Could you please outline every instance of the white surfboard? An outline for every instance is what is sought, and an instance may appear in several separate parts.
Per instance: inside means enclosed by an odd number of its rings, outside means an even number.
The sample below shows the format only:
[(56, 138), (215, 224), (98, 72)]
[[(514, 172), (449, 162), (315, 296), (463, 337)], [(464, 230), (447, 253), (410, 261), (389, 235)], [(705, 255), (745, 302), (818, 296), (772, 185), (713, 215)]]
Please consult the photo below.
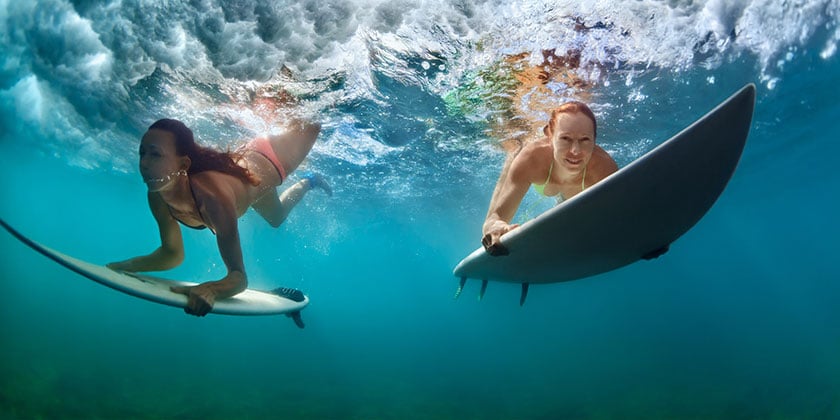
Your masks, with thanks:
[(483, 291), (487, 280), (523, 283), (523, 302), (528, 283), (549, 283), (576, 280), (619, 268), (639, 260), (655, 258), (665, 252), (669, 246), (702, 218), (721, 194), (733, 174), (742, 153), (751, 123), (755, 99), (755, 85), (749, 84), (681, 132), (633, 162), (593, 186), (502, 236), (501, 242), (509, 251), (509, 255), (492, 257), (482, 247), (475, 250), (455, 267), (454, 274), (461, 279), (461, 287), (467, 277), (484, 280)]
[[(170, 286), (191, 286), (198, 283), (179, 281), (132, 273), (118, 272), (103, 266), (83, 261), (47, 247), (25, 236), (13, 228), (1, 219), (0, 224), (16, 238), (36, 251), (48, 257), (63, 266), (94, 281), (127, 294), (161, 304), (182, 308), (186, 307), (187, 296), (172, 292)], [(309, 298), (303, 294), (301, 302), (281, 296), (275, 292), (248, 289), (232, 297), (216, 301), (210, 313), (230, 315), (261, 315), (286, 314), (293, 318), (299, 327), (303, 327), (299, 313), (309, 302)]]

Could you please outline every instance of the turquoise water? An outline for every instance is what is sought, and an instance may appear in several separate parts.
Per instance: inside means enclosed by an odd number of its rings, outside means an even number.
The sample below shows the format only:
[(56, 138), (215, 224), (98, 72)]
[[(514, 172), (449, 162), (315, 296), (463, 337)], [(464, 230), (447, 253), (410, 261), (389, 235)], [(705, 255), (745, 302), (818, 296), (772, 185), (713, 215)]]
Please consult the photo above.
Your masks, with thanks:
[[(287, 317), (188, 317), (179, 310), (134, 299), (70, 273), (1, 232), (0, 418), (299, 418), (303, 419), (840, 418), (840, 289), (837, 260), (840, 177), (834, 169), (838, 158), (839, 2), (748, 1), (594, 2), (575, 6), (568, 2), (343, 2), (291, 3), (266, 8), (246, 1), (145, 4), (50, 1), (0, 3), (0, 34), (4, 64), (0, 69), (0, 183), (6, 196), (0, 203), (0, 217), (38, 241), (86, 260), (104, 263), (151, 251), (158, 240), (135, 162), (138, 138), (152, 120), (165, 116), (185, 119), (204, 143), (226, 147), (282, 124), (290, 113), (320, 119), (325, 127), (306, 165), (333, 180), (334, 197), (312, 192), (280, 229), (271, 229), (251, 211), (239, 223), (252, 287), (301, 287), (313, 301), (302, 313), (307, 328), (299, 331)], [(478, 245), (481, 224), (503, 157), (489, 128), (504, 113), (491, 104), (499, 88), (475, 82), (508, 55), (550, 48), (582, 50), (581, 76), (592, 85), (587, 91), (599, 118), (599, 140), (622, 166), (659, 144), (746, 83), (757, 83), (758, 97), (752, 131), (738, 169), (719, 202), (664, 257), (580, 281), (532, 287), (526, 305), (518, 307), (518, 286), (493, 283), (480, 303), (475, 282), (455, 301), (454, 264)], [(184, 230), (187, 261), (165, 275), (196, 282), (216, 278), (224, 271), (211, 233)], [(296, 98), (293, 106), (276, 99), (280, 90)], [(591, 29), (575, 30), (576, 19)]]

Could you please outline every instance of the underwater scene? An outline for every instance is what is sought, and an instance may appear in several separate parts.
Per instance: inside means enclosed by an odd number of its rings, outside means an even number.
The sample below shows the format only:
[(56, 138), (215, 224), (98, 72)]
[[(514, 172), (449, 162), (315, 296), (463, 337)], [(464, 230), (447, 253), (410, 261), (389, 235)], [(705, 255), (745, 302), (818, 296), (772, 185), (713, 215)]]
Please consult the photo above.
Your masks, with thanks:
[[(313, 189), (277, 229), (250, 209), (238, 222), (250, 288), (267, 290), (282, 286), (302, 289), (310, 299), (300, 330), (287, 316), (193, 316), (104, 287), (49, 260), (4, 231), (0, 233), (0, 419), (840, 419), (840, 176), (834, 167), (840, 162), (840, 0), (501, 1), (493, 0), (156, 1), (0, 0), (0, 189), (0, 218), (38, 243), (100, 265), (152, 252), (161, 242), (137, 163), (140, 139), (155, 119), (176, 118), (189, 125), (202, 145), (230, 151), (261, 134), (284, 133), (295, 118), (319, 122), (322, 128), (311, 153), (278, 191), (312, 171), (331, 184), (332, 196)], [(509, 149), (540, 137), (551, 109), (571, 99), (588, 103), (598, 119), (597, 142), (622, 168), (662, 143), (748, 83), (756, 84), (756, 107), (746, 148), (727, 188), (708, 213), (661, 257), (576, 281), (531, 285), (527, 303), (519, 305), (520, 285), (492, 281), (479, 301), (480, 281), (470, 280), (457, 300), (454, 266), (481, 245), (482, 223)], [(181, 266), (154, 275), (192, 282), (216, 281), (226, 273), (213, 233), (182, 228), (186, 258)], [(526, 221), (555, 204), (530, 191), (514, 220)]]

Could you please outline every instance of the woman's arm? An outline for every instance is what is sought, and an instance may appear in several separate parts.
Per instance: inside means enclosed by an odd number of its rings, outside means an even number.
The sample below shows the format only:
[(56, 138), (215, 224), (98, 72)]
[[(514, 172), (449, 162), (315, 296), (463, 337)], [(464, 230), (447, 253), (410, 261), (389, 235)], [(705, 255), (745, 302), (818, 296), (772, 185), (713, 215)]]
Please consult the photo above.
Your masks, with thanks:
[(245, 272), (238, 230), (238, 215), (236, 211), (236, 193), (232, 185), (224, 180), (225, 175), (208, 173), (193, 176), (194, 181), (192, 185), (197, 207), (206, 224), (214, 229), (220, 254), (227, 269), (227, 274), (220, 280), (207, 282), (191, 287), (172, 287), (173, 292), (184, 294), (188, 296), (188, 304), (185, 312), (199, 316), (204, 316), (211, 310), (216, 300), (233, 296), (247, 289), (247, 278)]
[(509, 225), (530, 185), (531, 159), (532, 152), (528, 147), (511, 160), (509, 166), (503, 170), (492, 198), (482, 230), (482, 243), (487, 251), (492, 255), (507, 255), (507, 250), (501, 245), (500, 237), (505, 233), (517, 227), (519, 224)]
[(150, 254), (108, 264), (107, 267), (116, 270), (133, 272), (156, 271), (168, 270), (181, 264), (184, 258), (184, 250), (180, 227), (175, 219), (171, 215), (167, 206), (158, 193), (149, 192), (147, 197), (150, 209), (158, 225), (162, 245)]
[(599, 182), (611, 174), (618, 170), (617, 164), (613, 158), (604, 149), (597, 145), (596, 144), (590, 163), (592, 169), (594, 180), (593, 184)]

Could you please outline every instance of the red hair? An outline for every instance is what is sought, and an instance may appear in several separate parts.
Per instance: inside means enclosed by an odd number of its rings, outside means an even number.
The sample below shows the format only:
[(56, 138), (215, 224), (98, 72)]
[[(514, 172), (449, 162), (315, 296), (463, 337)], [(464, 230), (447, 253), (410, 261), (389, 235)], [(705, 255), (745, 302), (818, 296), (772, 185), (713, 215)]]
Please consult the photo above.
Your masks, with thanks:
[(555, 123), (559, 115), (563, 113), (581, 113), (590, 119), (593, 124), (593, 133), (597, 138), (597, 125), (596, 118), (592, 110), (584, 103), (576, 101), (571, 101), (563, 104), (552, 111), (550, 119), (548, 123), (543, 130), (546, 136), (551, 137)]

